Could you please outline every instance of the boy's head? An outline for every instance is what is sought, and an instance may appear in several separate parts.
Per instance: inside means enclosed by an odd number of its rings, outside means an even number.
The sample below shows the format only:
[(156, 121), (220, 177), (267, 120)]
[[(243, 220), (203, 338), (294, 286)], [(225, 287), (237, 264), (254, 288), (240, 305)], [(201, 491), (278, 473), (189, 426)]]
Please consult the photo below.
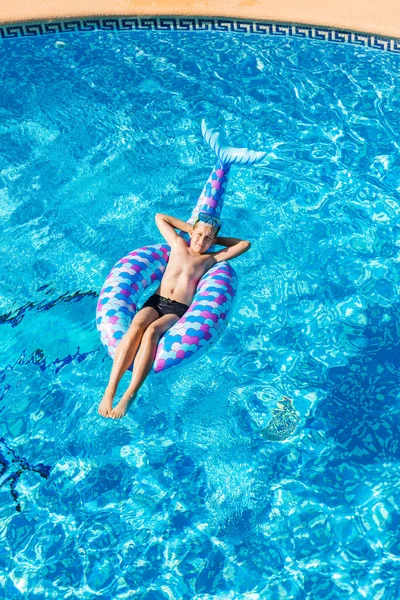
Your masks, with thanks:
[(202, 254), (208, 250), (215, 241), (215, 240), (222, 224), (221, 220), (219, 218), (211, 216), (205, 212), (199, 212), (197, 217), (193, 224), (190, 234), (191, 240), (191, 247), (196, 251)]

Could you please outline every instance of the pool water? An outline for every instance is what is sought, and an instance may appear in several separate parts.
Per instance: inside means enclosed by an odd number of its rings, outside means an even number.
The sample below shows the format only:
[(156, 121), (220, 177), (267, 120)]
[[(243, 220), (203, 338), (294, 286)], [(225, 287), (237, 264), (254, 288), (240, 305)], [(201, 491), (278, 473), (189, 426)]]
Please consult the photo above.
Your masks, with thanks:
[[(366, 48), (305, 40), (210, 33), (91, 33), (5, 42), (0, 45), (0, 101), (1, 327), (0, 522), (1, 546), (0, 599), (144, 599), (400, 599), (399, 462), (400, 120), (400, 57)], [(251, 240), (251, 250), (232, 262), (240, 278), (237, 299), (226, 335), (199, 362), (148, 377), (127, 417), (115, 422), (96, 414), (112, 365), (96, 334), (95, 317), (97, 298), (107, 274), (118, 259), (139, 246), (162, 241), (153, 217), (159, 211), (187, 220), (215, 160), (200, 134), (201, 118), (225, 130), (231, 143), (268, 151), (268, 162), (249, 168), (233, 168), (223, 210), (223, 234)], [(298, 418), (278, 442), (260, 434), (272, 421), (283, 395), (291, 399)], [(128, 384), (130, 374), (121, 381), (120, 394)]]

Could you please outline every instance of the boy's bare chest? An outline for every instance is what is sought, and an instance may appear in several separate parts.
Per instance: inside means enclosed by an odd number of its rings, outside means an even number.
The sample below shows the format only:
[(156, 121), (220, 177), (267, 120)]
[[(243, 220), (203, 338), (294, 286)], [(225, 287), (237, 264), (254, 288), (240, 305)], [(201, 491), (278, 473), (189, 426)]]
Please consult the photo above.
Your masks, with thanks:
[(186, 274), (190, 277), (198, 275), (202, 276), (203, 274), (208, 268), (210, 260), (208, 256), (204, 255), (197, 257), (191, 256), (188, 252), (182, 251), (175, 252), (171, 252), (169, 263), (170, 270), (178, 271)]

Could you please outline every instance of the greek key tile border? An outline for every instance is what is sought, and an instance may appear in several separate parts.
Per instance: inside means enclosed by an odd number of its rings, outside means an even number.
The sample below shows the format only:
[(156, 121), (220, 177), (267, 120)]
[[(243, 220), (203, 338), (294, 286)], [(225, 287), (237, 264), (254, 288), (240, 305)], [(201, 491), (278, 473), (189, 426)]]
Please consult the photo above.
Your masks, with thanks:
[(0, 26), (0, 36), (2, 40), (8, 40), (65, 33), (103, 31), (160, 31), (195, 32), (214, 31), (273, 36), (285, 36), (357, 45), (400, 54), (400, 39), (335, 29), (324, 27), (256, 21), (250, 21), (225, 18), (155, 17), (123, 17), (117, 18), (109, 17), (107, 18), (94, 18), (34, 23), (6, 25)]

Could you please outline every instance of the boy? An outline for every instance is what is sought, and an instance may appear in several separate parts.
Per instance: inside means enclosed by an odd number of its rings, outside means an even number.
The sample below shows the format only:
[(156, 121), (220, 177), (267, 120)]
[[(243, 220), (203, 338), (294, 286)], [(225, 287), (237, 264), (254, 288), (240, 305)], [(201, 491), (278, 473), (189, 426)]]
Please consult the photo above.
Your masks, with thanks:
[[(124, 416), (151, 368), (160, 337), (179, 320), (190, 306), (200, 279), (216, 262), (232, 259), (246, 252), (250, 247), (250, 242), (234, 238), (216, 237), (222, 223), (218, 218), (209, 216), (206, 212), (200, 212), (193, 225), (168, 215), (157, 213), (155, 218), (158, 229), (171, 247), (170, 257), (165, 271), (157, 291), (148, 299), (133, 319), (128, 330), (116, 350), (109, 382), (97, 412), (103, 416), (116, 419)], [(120, 379), (134, 359), (134, 365), (131, 382), (118, 404), (112, 409), (112, 404)], [(175, 229), (190, 233), (190, 245), (176, 233)], [(216, 252), (206, 253), (214, 243), (226, 247)]]

